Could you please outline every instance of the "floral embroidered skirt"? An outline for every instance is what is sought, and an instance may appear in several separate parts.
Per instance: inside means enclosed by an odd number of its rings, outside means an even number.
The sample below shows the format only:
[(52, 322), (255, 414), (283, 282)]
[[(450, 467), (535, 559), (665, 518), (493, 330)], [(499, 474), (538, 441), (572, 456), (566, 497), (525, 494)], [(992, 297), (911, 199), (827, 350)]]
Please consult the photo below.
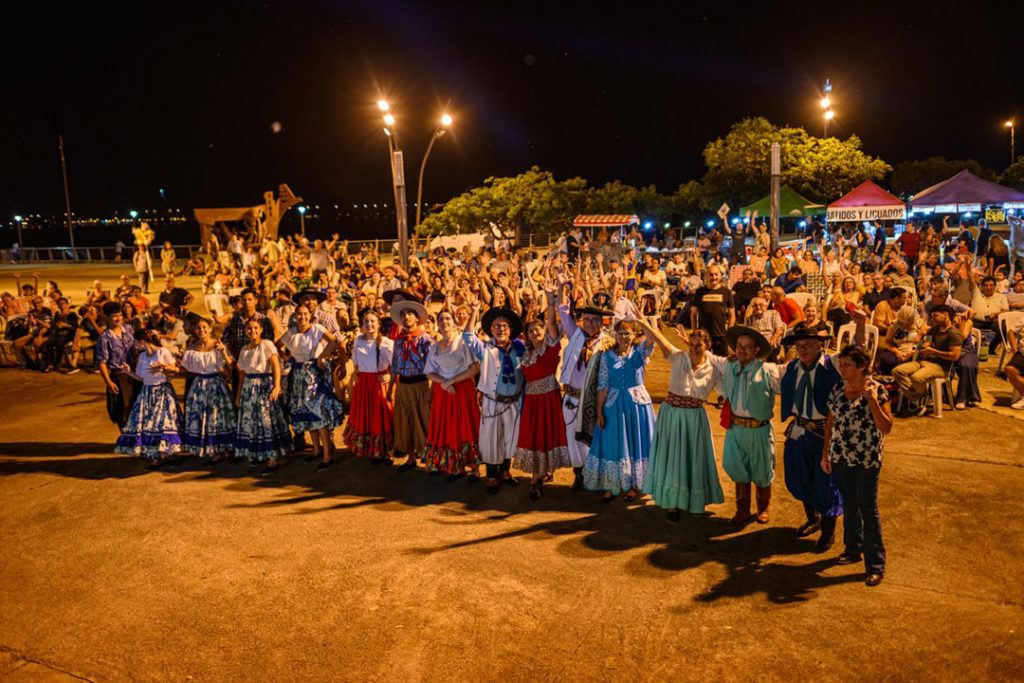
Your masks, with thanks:
[(326, 428), (330, 429), (340, 425), (343, 420), (343, 407), (333, 391), (328, 371), (319, 367), (315, 360), (293, 364), (291, 369), (288, 396), (288, 412), (291, 423), (296, 432), (308, 432)]
[(481, 457), (478, 445), (481, 419), (479, 407), (476, 400), (476, 389), (472, 380), (466, 379), (454, 385), (454, 393), (446, 392), (440, 384), (434, 383), (432, 389), (430, 419), (427, 437), (422, 456), (426, 462), (447, 473), (460, 473), (467, 467), (479, 464)]
[(185, 402), (185, 417), (182, 438), (184, 450), (201, 457), (206, 457), (233, 450), (237, 426), (237, 415), (225, 380), (221, 374), (198, 375), (194, 378)]
[(350, 412), (344, 433), (344, 438), (348, 448), (358, 457), (382, 457), (390, 451), (394, 442), (394, 430), (393, 409), (385, 394), (384, 385), (380, 382), (381, 373), (360, 372), (357, 377), (351, 400)]
[(285, 455), (293, 449), (293, 442), (281, 401), (270, 401), (270, 394), (273, 388), (273, 376), (268, 374), (247, 374), (243, 381), (237, 419), (237, 430), (234, 445), (235, 457), (245, 457), (254, 462), (261, 462)]
[(143, 385), (135, 401), (128, 419), (116, 444), (115, 453), (140, 456), (146, 459), (152, 460), (182, 451), (182, 444), (180, 436), (181, 416), (173, 386), (165, 382), (157, 385)]

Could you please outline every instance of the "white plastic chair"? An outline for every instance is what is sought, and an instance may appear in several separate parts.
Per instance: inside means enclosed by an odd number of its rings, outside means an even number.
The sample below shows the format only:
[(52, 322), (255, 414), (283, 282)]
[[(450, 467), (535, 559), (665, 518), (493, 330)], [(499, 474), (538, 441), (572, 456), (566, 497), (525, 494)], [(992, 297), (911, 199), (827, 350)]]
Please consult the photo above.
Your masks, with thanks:
[[(856, 334), (856, 322), (851, 322), (840, 326), (837, 339), (837, 350), (841, 350), (848, 344), (854, 341)], [(865, 324), (866, 345), (870, 353), (871, 363), (873, 365), (879, 342), (879, 328), (871, 324)]]
[(799, 305), (801, 312), (809, 301), (815, 300), (812, 294), (808, 292), (794, 292), (786, 295), (786, 297)]
[(1012, 311), (1000, 313), (997, 319), (997, 328), (1002, 345), (997, 371), (1002, 370), (1004, 363), (1008, 347), (1007, 340), (1010, 333), (1021, 321), (1024, 321), (1024, 311)]

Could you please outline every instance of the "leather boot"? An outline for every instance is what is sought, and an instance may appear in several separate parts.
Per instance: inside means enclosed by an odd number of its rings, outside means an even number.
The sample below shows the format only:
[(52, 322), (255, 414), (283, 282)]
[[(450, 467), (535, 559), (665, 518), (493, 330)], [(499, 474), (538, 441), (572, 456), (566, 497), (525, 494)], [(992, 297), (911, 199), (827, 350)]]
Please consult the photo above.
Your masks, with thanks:
[(744, 525), (750, 520), (751, 496), (751, 483), (735, 483), (736, 499), (736, 515), (730, 520), (730, 524), (737, 525)]
[(768, 509), (771, 497), (771, 484), (766, 487), (756, 487), (757, 509), (756, 521), (761, 524), (766, 524), (769, 520)]

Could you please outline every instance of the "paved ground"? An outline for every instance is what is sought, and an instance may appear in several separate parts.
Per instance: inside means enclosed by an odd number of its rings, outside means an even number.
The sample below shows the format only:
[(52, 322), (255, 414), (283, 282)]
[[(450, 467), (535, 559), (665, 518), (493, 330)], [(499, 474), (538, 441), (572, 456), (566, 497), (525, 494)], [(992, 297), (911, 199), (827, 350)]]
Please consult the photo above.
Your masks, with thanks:
[[(529, 502), (524, 485), (488, 498), (482, 486), (378, 468), (352, 458), (321, 475), (297, 458), (272, 480), (260, 480), (248, 466), (187, 464), (175, 472), (148, 473), (140, 462), (110, 454), (117, 430), (104, 419), (100, 379), (84, 374), (69, 377), (0, 369), (0, 680), (532, 680), (919, 680), (1020, 680), (1023, 671), (1024, 577), (1019, 570), (1022, 531), (1020, 493), (1024, 488), (1024, 421), (982, 408), (933, 418), (900, 419), (887, 443), (880, 498), (890, 571), (881, 587), (865, 588), (860, 568), (833, 566), (835, 553), (819, 557), (791, 532), (801, 518), (800, 507), (777, 486), (771, 523), (734, 532), (725, 525), (733, 495), (708, 519), (668, 526), (661, 511), (649, 504), (599, 503), (595, 495), (570, 493), (563, 472), (540, 503)], [(659, 362), (651, 373), (653, 393), (663, 395), (666, 369)], [(984, 380), (1003, 404), (1007, 395), (988, 369)]]

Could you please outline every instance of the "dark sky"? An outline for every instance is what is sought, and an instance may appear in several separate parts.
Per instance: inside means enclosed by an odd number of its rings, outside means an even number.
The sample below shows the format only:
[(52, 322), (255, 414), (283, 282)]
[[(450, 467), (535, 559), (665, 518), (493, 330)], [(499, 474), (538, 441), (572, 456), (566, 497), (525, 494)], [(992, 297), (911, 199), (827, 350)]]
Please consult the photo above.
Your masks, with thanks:
[(1007, 164), (1009, 142), (1002, 121), (1013, 114), (1024, 124), (1021, 17), (988, 3), (941, 2), (923, 3), (681, 3), (678, 9), (627, 1), (599, 11), (600, 3), (377, 2), (146, 3), (112, 12), (99, 3), (50, 3), (5, 15), (3, 108), (0, 114), (0, 163), (3, 169), (0, 214), (61, 211), (63, 200), (56, 144), (58, 131), (65, 135), (75, 212), (86, 216), (160, 205), (159, 188), (174, 207), (246, 205), (283, 180), (310, 203), (386, 201), (390, 195), (386, 145), (374, 101), (383, 93), (393, 102), (406, 151), (410, 186), (433, 123), (449, 99), (456, 129), (436, 145), (426, 177), (426, 200), (441, 201), (493, 175), (515, 174), (535, 163), (561, 177), (580, 175), (597, 184), (616, 178), (632, 184), (656, 183), (665, 192), (703, 174), (702, 148), (743, 116), (757, 115), (820, 132), (819, 89), (827, 77), (834, 84), (835, 133), (861, 135), (867, 151), (892, 163), (932, 155), (972, 157), (1000, 171)]

